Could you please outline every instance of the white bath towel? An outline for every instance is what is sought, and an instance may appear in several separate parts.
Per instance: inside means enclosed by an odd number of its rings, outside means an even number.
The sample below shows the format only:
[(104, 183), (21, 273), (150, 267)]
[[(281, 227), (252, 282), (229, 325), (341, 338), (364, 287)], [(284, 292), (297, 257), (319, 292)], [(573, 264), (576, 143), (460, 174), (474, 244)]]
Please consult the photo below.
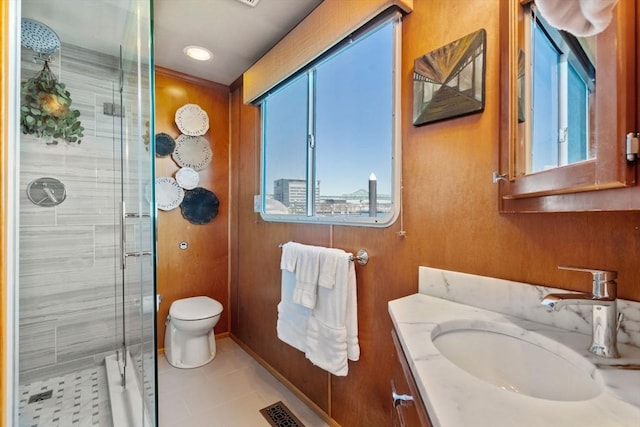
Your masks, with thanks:
[(536, 4), (544, 18), (553, 26), (571, 33), (576, 36), (591, 36), (602, 32), (609, 24), (612, 18), (613, 10), (618, 0), (536, 0)]
[(296, 279), (294, 273), (282, 268), (281, 295), (281, 300), (277, 307), (278, 312), (277, 327), (277, 335), (279, 339), (299, 350), (305, 353), (307, 346), (306, 341), (307, 337), (308, 321), (310, 313), (309, 309), (293, 302), (293, 293), (295, 286)]
[(312, 316), (308, 319), (307, 338), (307, 349), (305, 356), (315, 365), (337, 376), (346, 376), (348, 372), (347, 349), (347, 332), (346, 327), (342, 326), (335, 327), (327, 324)]
[(333, 288), (319, 287), (316, 307), (312, 310), (307, 325), (307, 344), (306, 357), (314, 364), (338, 376), (345, 376), (348, 372), (348, 360), (358, 361), (360, 354), (358, 339), (357, 300), (356, 278), (354, 264), (350, 259), (352, 255), (344, 252), (336, 264), (336, 280)]

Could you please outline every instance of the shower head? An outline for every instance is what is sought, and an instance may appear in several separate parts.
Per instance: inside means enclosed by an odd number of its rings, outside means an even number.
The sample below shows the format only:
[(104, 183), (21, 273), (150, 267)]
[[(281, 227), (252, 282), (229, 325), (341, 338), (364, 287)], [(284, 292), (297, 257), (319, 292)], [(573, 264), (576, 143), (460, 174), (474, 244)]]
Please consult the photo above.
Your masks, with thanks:
[(54, 31), (43, 23), (27, 18), (22, 18), (21, 27), (21, 45), (28, 48), (41, 55), (51, 55), (60, 49), (61, 45), (60, 39)]

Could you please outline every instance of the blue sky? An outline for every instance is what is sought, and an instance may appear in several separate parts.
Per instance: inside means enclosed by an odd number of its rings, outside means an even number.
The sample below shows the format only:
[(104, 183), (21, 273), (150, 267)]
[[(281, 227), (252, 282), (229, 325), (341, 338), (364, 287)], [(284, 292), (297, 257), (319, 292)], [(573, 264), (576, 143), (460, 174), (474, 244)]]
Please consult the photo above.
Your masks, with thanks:
[[(350, 46), (345, 54), (337, 55), (317, 66), (316, 113), (316, 179), (321, 181), (321, 195), (339, 195), (368, 188), (369, 175), (373, 172), (378, 177), (378, 194), (391, 194), (392, 153), (391, 148), (392, 126), (392, 80), (393, 26), (389, 22), (379, 30)], [(307, 86), (305, 77), (296, 80), (283, 89), (279, 96), (269, 98), (267, 105), (269, 127), (267, 131), (266, 149), (269, 166), (266, 177), (266, 192), (272, 193), (274, 180), (282, 178), (304, 179), (306, 175), (306, 115)], [(271, 141), (277, 142), (278, 147), (271, 145)]]

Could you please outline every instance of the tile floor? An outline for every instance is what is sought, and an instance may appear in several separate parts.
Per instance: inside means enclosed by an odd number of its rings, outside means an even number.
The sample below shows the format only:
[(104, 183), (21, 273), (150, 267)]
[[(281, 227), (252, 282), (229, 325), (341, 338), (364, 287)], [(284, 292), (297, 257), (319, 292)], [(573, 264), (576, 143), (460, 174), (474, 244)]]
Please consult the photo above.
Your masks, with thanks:
[(163, 354), (158, 356), (159, 393), (158, 398), (160, 427), (212, 427), (223, 426), (246, 427), (270, 427), (269, 423), (264, 419), (259, 410), (278, 401), (283, 401), (294, 415), (308, 427), (327, 427), (328, 425), (230, 338), (217, 339), (217, 354), (214, 360), (203, 367), (192, 369), (178, 369), (170, 366)]
[[(20, 386), (19, 417), (19, 427), (51, 427), (86, 426), (111, 427), (111, 415), (104, 366), (97, 366), (92, 368), (70, 373), (65, 375), (34, 382)], [(51, 392), (49, 398), (29, 402), (30, 397), (45, 392)]]

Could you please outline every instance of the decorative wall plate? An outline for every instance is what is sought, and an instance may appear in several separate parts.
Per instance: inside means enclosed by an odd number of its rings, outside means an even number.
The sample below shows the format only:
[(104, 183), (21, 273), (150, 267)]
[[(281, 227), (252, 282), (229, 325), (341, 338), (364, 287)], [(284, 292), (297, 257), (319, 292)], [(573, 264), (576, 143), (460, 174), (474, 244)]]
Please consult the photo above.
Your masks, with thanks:
[(176, 111), (175, 116), (175, 121), (182, 134), (192, 136), (200, 136), (205, 134), (209, 127), (209, 119), (207, 113), (196, 104), (185, 104)]
[(209, 222), (217, 216), (219, 207), (219, 200), (213, 192), (201, 187), (198, 187), (185, 193), (184, 201), (181, 206), (181, 210), (184, 217), (192, 223), (197, 224), (204, 224)]
[(191, 190), (197, 187), (199, 180), (199, 173), (192, 168), (188, 167), (182, 167), (175, 173), (175, 178), (178, 184), (183, 188), (187, 190)]
[(176, 144), (174, 139), (169, 135), (165, 133), (158, 133), (155, 137), (155, 142), (156, 156), (163, 157), (173, 153)]
[(206, 139), (200, 136), (196, 136), (180, 135), (176, 140), (176, 146), (172, 154), (172, 157), (177, 164), (182, 167), (189, 167), (197, 171), (202, 170), (208, 166), (212, 158), (212, 152), (208, 142)]
[(183, 201), (185, 194), (184, 190), (178, 184), (176, 180), (172, 177), (159, 177), (155, 179), (156, 203), (158, 209), (166, 211), (174, 209), (180, 205)]

